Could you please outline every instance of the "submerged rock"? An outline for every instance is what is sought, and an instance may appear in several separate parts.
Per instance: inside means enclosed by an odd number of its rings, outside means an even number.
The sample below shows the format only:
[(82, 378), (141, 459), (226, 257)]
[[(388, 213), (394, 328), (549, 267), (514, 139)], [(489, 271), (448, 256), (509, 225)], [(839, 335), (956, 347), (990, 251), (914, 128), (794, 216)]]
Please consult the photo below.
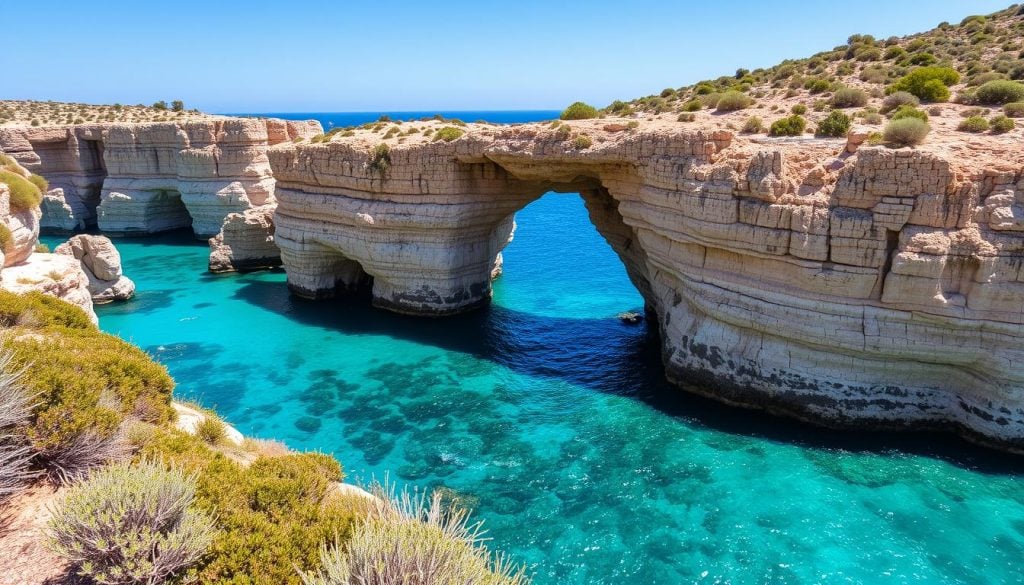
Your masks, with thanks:
[(622, 322), (629, 324), (640, 324), (643, 320), (643, 315), (637, 312), (630, 311), (621, 313), (617, 316)]

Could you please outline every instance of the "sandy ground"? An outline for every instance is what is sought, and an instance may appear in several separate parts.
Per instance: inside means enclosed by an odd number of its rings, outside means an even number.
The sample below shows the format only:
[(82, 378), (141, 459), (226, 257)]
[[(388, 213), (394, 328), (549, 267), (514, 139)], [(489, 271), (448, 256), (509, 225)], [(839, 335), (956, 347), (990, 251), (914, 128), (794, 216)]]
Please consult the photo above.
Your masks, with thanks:
[(49, 508), (59, 493), (53, 486), (43, 483), (34, 486), (15, 498), (7, 509), (0, 513), (6, 518), (0, 522), (0, 585), (52, 585), (74, 583), (67, 577), (67, 568), (64, 562), (44, 547), (42, 532), (50, 517)]

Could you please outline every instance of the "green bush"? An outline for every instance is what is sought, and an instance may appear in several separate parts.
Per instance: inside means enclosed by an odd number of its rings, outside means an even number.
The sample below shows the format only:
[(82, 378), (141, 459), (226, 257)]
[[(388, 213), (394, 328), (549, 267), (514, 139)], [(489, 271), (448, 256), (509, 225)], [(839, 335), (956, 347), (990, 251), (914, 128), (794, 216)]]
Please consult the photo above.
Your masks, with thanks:
[(772, 123), (769, 132), (769, 136), (801, 136), (806, 128), (806, 120), (800, 115), (795, 114), (789, 117), (780, 119)]
[(815, 136), (820, 137), (845, 137), (849, 131), (851, 124), (851, 120), (849, 116), (839, 111), (832, 111), (826, 118), (819, 123), (816, 129)]
[(424, 494), (414, 495), (405, 492), (396, 497), (378, 490), (379, 502), (366, 521), (359, 525), (348, 543), (336, 543), (321, 550), (321, 569), (314, 573), (302, 573), (305, 585), (397, 584), (424, 585), (486, 584), (491, 585), (528, 585), (523, 571), (508, 564), (499, 557), (495, 559), (486, 548), (479, 523), (470, 523), (466, 512), (460, 509), (444, 509), (440, 492), (435, 491), (429, 498)]
[(886, 126), (883, 133), (884, 140), (888, 143), (901, 146), (910, 146), (920, 144), (925, 138), (930, 131), (929, 125), (925, 122), (916, 118), (906, 118), (890, 121)]
[(371, 151), (368, 163), (368, 169), (371, 175), (378, 175), (382, 181), (384, 181), (390, 168), (391, 164), (390, 147), (385, 143), (380, 143)]
[(752, 134), (763, 132), (765, 128), (762, 119), (756, 116), (752, 116), (745, 121), (741, 132)]
[(465, 131), (460, 128), (449, 126), (445, 126), (436, 131), (433, 138), (434, 141), (442, 140), (446, 142), (451, 142), (459, 138), (465, 134)]
[(860, 107), (866, 105), (868, 98), (867, 93), (862, 90), (855, 88), (843, 87), (836, 90), (831, 99), (831, 105), (836, 108)]
[(693, 99), (685, 103), (682, 108), (684, 112), (695, 112), (700, 110), (704, 107), (701, 101), (697, 99)]
[(832, 89), (832, 83), (827, 80), (821, 79), (816, 79), (808, 82), (804, 87), (812, 94), (816, 94), (826, 92)]
[(1019, 118), (1024, 117), (1024, 102), (1012, 102), (1004, 105), (1003, 110), (1005, 114), (1009, 117), (1014, 118)]
[(915, 118), (925, 122), (929, 120), (928, 114), (924, 111), (909, 105), (906, 105), (899, 108), (891, 114), (890, 118), (893, 120), (897, 120), (909, 118)]
[(197, 436), (206, 443), (210, 445), (217, 445), (221, 444), (226, 440), (227, 432), (225, 424), (216, 416), (211, 413), (206, 413), (203, 419), (196, 424), (195, 431)]
[(295, 570), (308, 571), (318, 567), (320, 547), (330, 539), (337, 538), (340, 543), (348, 540), (354, 522), (365, 516), (367, 503), (363, 498), (340, 496), (335, 485), (344, 478), (340, 466), (331, 456), (310, 453), (258, 458), (247, 468), (206, 445), (200, 438), (175, 430), (160, 429), (140, 450), (139, 457), (162, 460), (197, 475), (197, 507), (213, 516), (217, 531), (207, 556), (184, 575), (183, 581), (217, 585), (258, 582), (288, 585), (299, 585), (301, 581)]
[(573, 148), (580, 150), (590, 148), (592, 145), (592, 140), (589, 136), (581, 134), (575, 137), (573, 141)]
[(798, 104), (793, 105), (791, 109), (791, 113), (797, 115), (802, 115), (806, 114), (807, 110), (807, 105), (803, 104), (798, 103)]
[(6, 183), (10, 191), (10, 210), (15, 213), (35, 208), (39, 206), (42, 200), (42, 194), (39, 188), (28, 179), (14, 172), (6, 170), (0, 170), (0, 183)]
[(971, 116), (962, 121), (957, 127), (957, 130), (972, 133), (980, 133), (989, 130), (990, 124), (983, 116)]
[(753, 103), (753, 99), (743, 93), (738, 91), (731, 90), (724, 93), (719, 99), (716, 105), (717, 110), (722, 111), (735, 111), (747, 108)]
[(560, 115), (560, 119), (565, 120), (577, 120), (597, 118), (600, 115), (597, 109), (583, 102), (578, 101), (567, 107)]
[(997, 80), (988, 82), (978, 87), (974, 94), (978, 103), (989, 105), (1001, 105), (1009, 103), (1024, 101), (1024, 84), (1015, 81), (1003, 80)]
[(1000, 115), (992, 118), (991, 121), (991, 129), (993, 133), (1000, 134), (1011, 131), (1015, 128), (1015, 120), (1004, 115)]
[(163, 423), (171, 419), (170, 396), (174, 385), (164, 367), (156, 363), (140, 349), (114, 336), (99, 332), (82, 310), (56, 298), (33, 292), (21, 296), (0, 290), (0, 327), (13, 328), (36, 335), (6, 336), (1, 345), (12, 353), (15, 366), (26, 370), (24, 382), (29, 392), (39, 397), (26, 433), (39, 461), (55, 479), (65, 481), (76, 477), (118, 453), (119, 426), (127, 415), (155, 423)]
[(677, 122), (693, 122), (696, 118), (696, 114), (688, 112), (684, 112), (679, 114), (677, 118)]
[(948, 101), (950, 94), (948, 87), (954, 85), (960, 81), (960, 74), (948, 67), (926, 66), (915, 69), (900, 79), (891, 87), (891, 91), (905, 91), (926, 102), (935, 102)]
[(4, 222), (0, 221), (0, 252), (9, 253), (14, 242), (13, 234), (8, 226)]
[(212, 543), (214, 533), (211, 517), (193, 507), (196, 490), (195, 480), (178, 469), (166, 469), (155, 463), (144, 462), (134, 466), (125, 463), (115, 464), (91, 474), (84, 482), (69, 489), (54, 511), (47, 533), (51, 548), (70, 563), (78, 575), (102, 584), (117, 585), (158, 584), (167, 582), (200, 559)]
[(43, 177), (39, 175), (30, 175), (28, 178), (29, 181), (38, 188), (41, 194), (46, 194), (49, 190), (49, 184), (47, 180)]

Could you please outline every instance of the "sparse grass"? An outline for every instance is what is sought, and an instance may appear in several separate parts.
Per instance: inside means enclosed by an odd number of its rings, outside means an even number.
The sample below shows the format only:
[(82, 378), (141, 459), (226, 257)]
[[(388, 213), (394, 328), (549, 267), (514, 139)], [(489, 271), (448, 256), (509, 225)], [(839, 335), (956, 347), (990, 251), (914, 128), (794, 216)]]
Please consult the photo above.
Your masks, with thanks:
[(224, 443), (227, 437), (227, 430), (225, 424), (215, 415), (211, 413), (204, 413), (203, 419), (197, 423), (195, 430), (197, 436), (207, 444), (216, 446)]
[(929, 121), (929, 115), (924, 111), (912, 106), (902, 106), (892, 113), (890, 117), (893, 120), (898, 120), (908, 118), (915, 118), (925, 122)]
[(696, 117), (695, 113), (685, 112), (679, 114), (677, 118), (677, 122), (691, 122), (695, 121)]
[(1016, 102), (1008, 103), (1003, 106), (1003, 110), (1005, 114), (1009, 117), (1014, 118), (1019, 118), (1024, 117), (1024, 101), (1020, 102)]

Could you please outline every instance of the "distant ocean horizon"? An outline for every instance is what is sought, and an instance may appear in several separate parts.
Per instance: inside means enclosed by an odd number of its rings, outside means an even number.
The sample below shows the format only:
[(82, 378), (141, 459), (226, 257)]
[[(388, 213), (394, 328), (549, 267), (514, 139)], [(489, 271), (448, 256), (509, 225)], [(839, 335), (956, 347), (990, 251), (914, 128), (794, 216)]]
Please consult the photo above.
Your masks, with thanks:
[(359, 125), (378, 120), (382, 115), (394, 120), (408, 121), (440, 115), (446, 118), (454, 118), (467, 122), (480, 121), (507, 124), (543, 121), (558, 119), (560, 110), (433, 110), (411, 111), (384, 111), (352, 112), (240, 112), (227, 113), (223, 115), (269, 117), (290, 120), (306, 120), (313, 119), (319, 121), (325, 130), (337, 127)]

